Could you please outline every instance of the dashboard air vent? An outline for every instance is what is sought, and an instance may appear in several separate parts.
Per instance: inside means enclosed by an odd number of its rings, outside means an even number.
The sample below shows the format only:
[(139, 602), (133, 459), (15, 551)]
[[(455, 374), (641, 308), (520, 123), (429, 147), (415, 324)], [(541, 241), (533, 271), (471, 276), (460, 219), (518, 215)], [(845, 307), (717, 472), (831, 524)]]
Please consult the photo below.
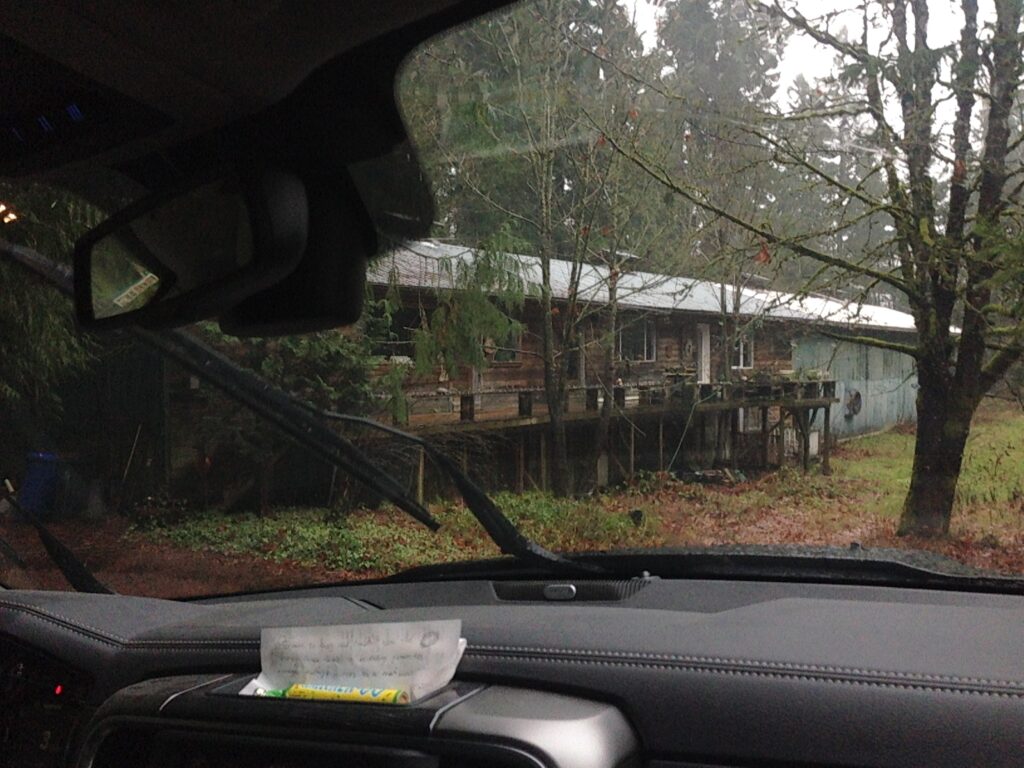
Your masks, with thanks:
[(590, 601), (617, 602), (631, 598), (650, 583), (650, 578), (637, 578), (625, 580), (609, 580), (549, 581), (526, 581), (494, 582), (493, 585), (497, 598), (504, 601), (570, 602)]

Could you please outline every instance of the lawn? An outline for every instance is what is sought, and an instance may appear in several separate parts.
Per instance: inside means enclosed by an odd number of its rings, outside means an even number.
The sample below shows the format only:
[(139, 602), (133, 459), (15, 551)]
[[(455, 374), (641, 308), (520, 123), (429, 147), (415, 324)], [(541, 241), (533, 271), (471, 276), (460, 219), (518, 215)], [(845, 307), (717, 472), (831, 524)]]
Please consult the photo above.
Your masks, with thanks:
[[(896, 537), (895, 527), (910, 475), (913, 446), (913, 431), (903, 429), (846, 442), (834, 452), (832, 477), (787, 468), (732, 486), (693, 485), (662, 476), (641, 475), (633, 486), (582, 499), (560, 500), (545, 494), (498, 494), (495, 501), (526, 534), (552, 549), (568, 551), (678, 545), (695, 546), (735, 543), (784, 543), (847, 546), (855, 542), (867, 547), (926, 547), (977, 566), (1019, 573), (1024, 569), (1024, 413), (1004, 406), (986, 404), (978, 414), (968, 447), (950, 539), (931, 543)], [(165, 545), (312, 568), (322, 574), (377, 575), (420, 564), (496, 555), (497, 551), (465, 509), (454, 503), (437, 503), (431, 509), (444, 528), (436, 535), (392, 509), (363, 510), (343, 515), (324, 509), (283, 509), (266, 516), (208, 513), (175, 521), (157, 521), (134, 534)]]

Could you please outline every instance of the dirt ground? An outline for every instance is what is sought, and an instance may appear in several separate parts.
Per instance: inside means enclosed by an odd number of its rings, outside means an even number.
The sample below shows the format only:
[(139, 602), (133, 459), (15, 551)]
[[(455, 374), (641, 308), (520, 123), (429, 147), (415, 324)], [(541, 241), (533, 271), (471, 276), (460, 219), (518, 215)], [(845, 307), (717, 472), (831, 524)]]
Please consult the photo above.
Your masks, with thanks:
[[(223, 555), (215, 552), (197, 551), (154, 542), (131, 530), (128, 521), (122, 518), (111, 518), (98, 523), (74, 520), (51, 523), (48, 527), (102, 582), (118, 593), (172, 598), (206, 594), (226, 594), (243, 591), (267, 590), (303, 584), (337, 582), (356, 575), (349, 573), (285, 562), (274, 562), (255, 556)], [(23, 569), (13, 566), (7, 558), (0, 558), (0, 582), (12, 587), (57, 590), (67, 590), (72, 588), (49, 559), (33, 527), (23, 522), (15, 522), (8, 517), (0, 523), (0, 536), (18, 552), (27, 567)]]
[[(285, 561), (277, 562), (256, 556), (228, 555), (210, 551), (198, 551), (152, 540), (132, 530), (124, 518), (113, 518), (98, 523), (73, 520), (51, 523), (50, 528), (103, 583), (119, 593), (169, 598), (263, 590), (381, 576), (377, 573), (343, 571)], [(760, 543), (847, 546), (855, 542), (865, 547), (925, 548), (977, 567), (1018, 574), (1024, 571), (1024, 535), (1003, 539), (997, 547), (983, 539), (964, 537), (935, 542), (895, 537), (893, 520), (880, 519), (866, 511), (850, 508), (822, 517), (820, 510), (801, 509), (801, 505), (748, 510), (741, 516), (720, 512), (719, 505), (677, 497), (677, 491), (662, 490), (648, 498), (649, 504), (658, 504), (657, 496), (661, 497), (663, 543), (672, 546), (698, 546), (731, 543)], [(14, 567), (7, 558), (0, 558), (0, 582), (12, 587), (63, 590), (71, 587), (50, 561), (33, 527), (7, 518), (0, 523), (0, 536), (18, 552), (27, 568)], [(635, 496), (608, 502), (608, 512), (624, 514), (637, 501)]]

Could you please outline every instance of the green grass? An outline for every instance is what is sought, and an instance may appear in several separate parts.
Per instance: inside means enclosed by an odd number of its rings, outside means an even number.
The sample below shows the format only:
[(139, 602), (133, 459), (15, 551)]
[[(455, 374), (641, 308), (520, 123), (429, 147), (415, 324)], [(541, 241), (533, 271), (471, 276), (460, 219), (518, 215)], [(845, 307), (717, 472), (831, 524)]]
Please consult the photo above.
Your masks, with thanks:
[[(961, 476), (959, 480), (954, 518), (983, 518), (993, 524), (1016, 523), (1024, 496), (1024, 414), (1018, 409), (987, 405), (980, 410), (967, 443)], [(864, 493), (875, 499), (877, 512), (887, 517), (898, 517), (910, 482), (915, 436), (899, 430), (852, 441), (845, 446), (834, 464), (838, 478), (856, 481), (864, 485)]]
[[(447, 503), (432, 505), (431, 511), (443, 526), (436, 535), (393, 508), (340, 515), (324, 508), (283, 508), (263, 516), (247, 513), (200, 512), (171, 520), (151, 521), (139, 531), (148, 537), (191, 549), (231, 555), (249, 554), (271, 561), (291, 561), (302, 565), (357, 572), (393, 572), (416, 565), (495, 556), (499, 553), (470, 513), (459, 504)], [(555, 550), (596, 550), (656, 543), (649, 532), (659, 527), (649, 513), (641, 526), (635, 526), (628, 516), (592, 502), (553, 498), (550, 494), (533, 492), (524, 494), (496, 493), (495, 502), (526, 535)]]
[(899, 518), (904, 496), (909, 487), (912, 465), (914, 438), (912, 434), (890, 432), (857, 439), (847, 444), (832, 463), (836, 478), (852, 481), (866, 501), (869, 499), (878, 513), (887, 518)]
[(191, 549), (212, 551), (224, 554), (254, 554), (272, 561), (293, 561), (306, 565), (320, 565), (340, 569), (356, 569), (362, 567), (364, 545), (350, 528), (333, 520), (324, 510), (291, 508), (278, 510), (266, 517), (249, 513), (229, 514), (214, 511), (195, 514), (173, 523), (153, 523), (146, 532), (148, 536)]

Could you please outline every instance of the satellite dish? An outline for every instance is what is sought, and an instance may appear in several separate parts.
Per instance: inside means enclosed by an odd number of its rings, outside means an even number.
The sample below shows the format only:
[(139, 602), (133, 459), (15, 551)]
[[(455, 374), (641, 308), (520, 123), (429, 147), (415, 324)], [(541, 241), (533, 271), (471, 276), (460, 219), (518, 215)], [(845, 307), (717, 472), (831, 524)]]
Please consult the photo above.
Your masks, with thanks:
[(854, 417), (861, 411), (862, 405), (862, 395), (857, 389), (852, 389), (847, 391), (845, 402), (845, 417), (849, 419)]

